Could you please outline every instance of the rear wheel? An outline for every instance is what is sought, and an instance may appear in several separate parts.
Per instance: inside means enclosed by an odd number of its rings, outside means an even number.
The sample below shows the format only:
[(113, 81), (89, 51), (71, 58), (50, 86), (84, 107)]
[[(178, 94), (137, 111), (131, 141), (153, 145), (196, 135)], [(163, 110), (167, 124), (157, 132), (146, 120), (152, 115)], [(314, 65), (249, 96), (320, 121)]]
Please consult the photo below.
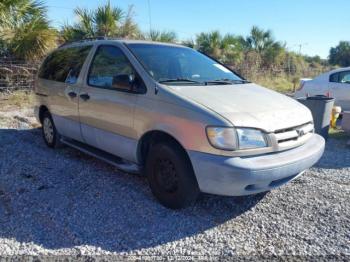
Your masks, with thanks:
[(48, 147), (54, 148), (61, 147), (60, 136), (57, 131), (50, 113), (47, 111), (43, 114), (42, 121), (42, 132), (44, 140)]
[(177, 209), (183, 208), (194, 203), (200, 193), (197, 182), (191, 164), (184, 151), (176, 142), (168, 142), (166, 143), (159, 143), (152, 146), (148, 154), (146, 165), (146, 171), (151, 190), (160, 203), (168, 208)]

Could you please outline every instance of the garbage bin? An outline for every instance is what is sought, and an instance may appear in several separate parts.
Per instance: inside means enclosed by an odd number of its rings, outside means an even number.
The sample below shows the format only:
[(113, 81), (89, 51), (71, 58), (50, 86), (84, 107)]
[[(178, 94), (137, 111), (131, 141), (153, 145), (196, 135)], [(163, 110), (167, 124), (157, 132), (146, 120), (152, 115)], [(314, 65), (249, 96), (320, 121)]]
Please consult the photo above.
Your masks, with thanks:
[(312, 115), (314, 120), (315, 132), (320, 135), (323, 136), (327, 141), (328, 137), (329, 129), (332, 111), (332, 110), (334, 103), (334, 98), (332, 98), (325, 96), (311, 96), (313, 97), (300, 98), (296, 99), (307, 107), (308, 107), (312, 113)]

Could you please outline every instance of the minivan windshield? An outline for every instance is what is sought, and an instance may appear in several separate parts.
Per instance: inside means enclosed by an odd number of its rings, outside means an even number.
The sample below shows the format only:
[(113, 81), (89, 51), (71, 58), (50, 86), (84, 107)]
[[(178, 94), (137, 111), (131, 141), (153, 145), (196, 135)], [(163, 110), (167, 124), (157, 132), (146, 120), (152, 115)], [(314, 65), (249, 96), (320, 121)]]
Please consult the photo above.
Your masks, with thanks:
[(194, 85), (211, 84), (222, 84), (243, 83), (247, 82), (241, 78), (230, 70), (212, 59), (190, 48), (169, 45), (132, 43), (127, 45), (132, 52), (137, 58), (152, 77), (157, 81), (161, 83), (172, 84)]

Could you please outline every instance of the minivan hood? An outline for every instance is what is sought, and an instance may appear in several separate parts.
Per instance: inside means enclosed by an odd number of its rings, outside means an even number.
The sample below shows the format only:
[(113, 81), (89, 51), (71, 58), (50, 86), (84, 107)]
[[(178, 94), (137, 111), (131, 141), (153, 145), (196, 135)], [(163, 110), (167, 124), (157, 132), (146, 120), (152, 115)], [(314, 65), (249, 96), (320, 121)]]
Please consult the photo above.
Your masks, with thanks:
[(180, 95), (192, 100), (216, 112), (231, 122), (234, 126), (258, 128), (269, 132), (299, 125), (312, 121), (312, 116), (310, 111), (300, 103), (293, 99), (279, 93), (255, 84), (250, 83), (248, 84), (221, 85), (193, 86), (195, 85), (182, 86), (168, 86)]

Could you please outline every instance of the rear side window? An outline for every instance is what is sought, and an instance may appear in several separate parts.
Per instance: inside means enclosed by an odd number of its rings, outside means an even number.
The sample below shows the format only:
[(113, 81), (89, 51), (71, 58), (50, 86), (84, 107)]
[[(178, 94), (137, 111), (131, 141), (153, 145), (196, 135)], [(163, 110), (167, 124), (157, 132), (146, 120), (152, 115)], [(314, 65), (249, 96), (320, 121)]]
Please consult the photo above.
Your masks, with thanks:
[(118, 47), (105, 45), (99, 47), (91, 64), (89, 73), (88, 78), (88, 84), (91, 86), (106, 88), (117, 89), (121, 90), (126, 88), (125, 87), (119, 86), (114, 83), (114, 79), (119, 76), (129, 76), (134, 75), (134, 71), (131, 64), (124, 54)]
[(46, 58), (39, 72), (39, 77), (44, 79), (67, 83), (72, 84), (76, 83), (77, 79), (79, 75), (83, 64), (90, 51), (92, 46), (85, 46), (83, 47), (75, 47), (62, 49), (55, 51), (50, 55)]
[(339, 82), (341, 83), (345, 83), (350, 84), (350, 71), (345, 71), (340, 73), (339, 74)]
[(350, 84), (350, 71), (345, 71), (341, 72), (335, 73), (330, 76), (330, 80), (328, 81), (332, 82), (343, 83)]

